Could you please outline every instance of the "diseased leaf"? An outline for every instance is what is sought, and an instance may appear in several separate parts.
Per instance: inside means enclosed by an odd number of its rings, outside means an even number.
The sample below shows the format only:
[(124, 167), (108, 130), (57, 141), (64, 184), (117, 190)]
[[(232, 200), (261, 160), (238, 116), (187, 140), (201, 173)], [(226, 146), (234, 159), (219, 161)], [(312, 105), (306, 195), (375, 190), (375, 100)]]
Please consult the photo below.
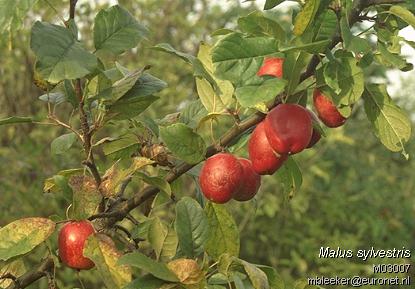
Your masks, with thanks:
[(36, 69), (41, 77), (52, 83), (57, 83), (65, 79), (72, 79), (81, 78), (93, 72), (97, 67), (97, 57), (85, 50), (79, 42), (75, 39), (70, 30), (64, 27), (43, 22), (37, 21), (34, 25), (31, 32), (31, 48), (37, 57)]
[(401, 151), (404, 156), (408, 158), (409, 157), (405, 150), (405, 145), (408, 141), (411, 135), (411, 123), (408, 117), (398, 106), (394, 104), (387, 92), (385, 85), (367, 85), (363, 96), (365, 101), (364, 103), (365, 111), (369, 120), (373, 126), (375, 134), (380, 140), (385, 147), (392, 151), (397, 152)]
[(84, 256), (90, 259), (94, 262), (100, 277), (101, 277), (105, 285), (109, 289), (114, 289), (122, 288), (126, 285), (131, 282), (132, 276), (131, 269), (127, 266), (117, 263), (122, 256), (122, 255), (117, 249), (112, 241), (108, 236), (101, 234), (93, 234), (87, 240), (83, 252)]
[(73, 191), (73, 218), (80, 220), (85, 219), (99, 212), (99, 206), (101, 202), (102, 198), (101, 194), (98, 190), (96, 186), (95, 181), (92, 177), (80, 175), (74, 175), (69, 180), (69, 185)]
[(171, 282), (178, 282), (179, 280), (175, 274), (171, 271), (169, 269), (166, 264), (157, 262), (151, 259), (143, 254), (139, 252), (133, 252), (135, 253), (130, 253), (123, 256), (119, 260), (118, 264), (123, 265), (127, 265), (139, 268), (145, 272), (147, 272), (156, 277), (163, 280)]
[(24, 218), (26, 219), (21, 219), (8, 224), (0, 229), (0, 260), (6, 261), (11, 258), (25, 254), (29, 252), (48, 238), (53, 232), (55, 228), (55, 223), (49, 219), (43, 218)]
[(181, 123), (177, 123), (166, 127), (160, 127), (160, 135), (163, 141), (171, 152), (176, 156), (181, 159), (188, 163), (194, 164), (200, 162), (204, 157), (206, 153), (206, 145), (204, 141), (201, 136), (196, 133), (189, 127)]
[(176, 214), (175, 227), (179, 241), (180, 252), (186, 256), (192, 258), (199, 256), (202, 253), (209, 234), (208, 221), (205, 213), (197, 201), (189, 197), (183, 197), (176, 205)]
[(94, 30), (94, 41), (96, 50), (105, 50), (117, 55), (122, 53), (129, 49), (133, 48), (148, 34), (148, 30), (143, 25), (139, 24), (135, 18), (126, 10), (119, 5), (115, 5), (106, 9), (101, 10), (97, 15), (95, 19)]
[[(25, 265), (22, 259), (17, 259), (6, 263), (2, 266), (1, 262), (0, 265), (0, 277), (9, 274), (10, 274), (15, 277), (19, 277), (25, 273), (26, 271)], [(13, 285), (13, 280), (8, 278), (2, 279), (0, 278), (0, 289), (4, 289), (8, 288), (12, 283)]]
[(240, 244), (239, 233), (238, 228), (233, 218), (223, 205), (219, 205), (209, 202), (208, 202), (205, 208), (206, 214), (208, 219), (209, 229), (209, 236), (206, 245), (206, 252), (213, 258), (217, 260), (222, 254), (227, 253), (233, 256), (239, 256)]
[(69, 177), (73, 176), (74, 175), (83, 173), (85, 170), (84, 168), (80, 168), (78, 169), (74, 169), (64, 170), (59, 172), (55, 175), (52, 177), (45, 180), (43, 190), (46, 193), (58, 193), (64, 191), (68, 187), (68, 183)]
[(302, 35), (307, 28), (313, 20), (318, 10), (320, 4), (320, 0), (308, 0), (301, 11), (298, 14), (295, 19), (293, 33), (298, 36)]
[[(192, 259), (177, 259), (168, 263), (167, 265), (170, 270), (175, 273), (178, 278), (182, 284), (189, 285), (193, 285), (192, 288), (205, 288), (203, 286), (206, 282), (205, 277), (205, 273), (201, 269), (196, 261)], [(196, 287), (194, 285), (199, 285)]]

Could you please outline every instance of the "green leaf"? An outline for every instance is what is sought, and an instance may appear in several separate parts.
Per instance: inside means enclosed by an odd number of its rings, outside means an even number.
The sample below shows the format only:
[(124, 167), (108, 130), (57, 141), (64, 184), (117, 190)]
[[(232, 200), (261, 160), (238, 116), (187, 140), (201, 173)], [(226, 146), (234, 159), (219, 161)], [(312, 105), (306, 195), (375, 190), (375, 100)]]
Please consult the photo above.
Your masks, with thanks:
[(181, 159), (188, 163), (193, 164), (197, 163), (203, 160), (206, 153), (206, 146), (201, 136), (196, 133), (189, 127), (181, 123), (177, 123), (166, 127), (160, 127), (160, 135), (163, 141), (171, 152), (176, 156)]
[(139, 277), (129, 284), (122, 289), (138, 289), (136, 288), (145, 289), (158, 289), (162, 288), (162, 285), (165, 284), (165, 281), (158, 279), (151, 275), (146, 275)]
[(148, 228), (148, 240), (155, 253), (157, 261), (158, 260), (159, 260), (164, 243), (165, 240), (168, 233), (168, 229), (166, 225), (159, 219), (161, 218), (155, 217), (151, 222)]
[(51, 146), (51, 150), (52, 154), (63, 154), (70, 149), (77, 139), (77, 136), (73, 133), (68, 133), (70, 134), (65, 134), (58, 137), (52, 141)]
[(255, 289), (269, 289), (270, 287), (268, 283), (267, 275), (261, 270), (254, 265), (247, 262), (243, 260), (238, 261), (241, 263), (250, 280), (252, 284)]
[(366, 53), (372, 50), (368, 40), (353, 35), (350, 29), (347, 17), (344, 13), (340, 21), (340, 24), (341, 34), (344, 44), (345, 48), (349, 51), (351, 51), (357, 53)]
[(0, 34), (2, 34), (9, 31), (13, 32), (20, 29), (27, 14), (35, 3), (38, 1), (36, 0), (0, 0)]
[(199, 48), (198, 58), (205, 68), (207, 72), (216, 84), (216, 86), (212, 86), (211, 82), (210, 82), (204, 78), (197, 78), (196, 80), (197, 90), (201, 101), (209, 113), (216, 112), (221, 112), (226, 111), (227, 108), (234, 104), (233, 94), (234, 92), (234, 88), (231, 82), (224, 80), (217, 79), (214, 75), (214, 68), (211, 57), (211, 48), (209, 45), (202, 43)]
[(171, 196), (172, 193), (170, 185), (167, 181), (162, 178), (153, 176), (149, 176), (143, 173), (138, 172), (134, 174), (141, 179), (148, 184), (149, 184), (156, 187), (166, 194), (166, 195)]
[(32, 28), (31, 35), (31, 48), (38, 59), (36, 65), (36, 69), (42, 78), (52, 83), (57, 83), (65, 79), (72, 79), (81, 78), (93, 72), (97, 67), (97, 58), (86, 50), (81, 45), (67, 28), (60, 26), (37, 21)]
[(388, 67), (395, 67), (405, 71), (405, 70), (408, 66), (408, 64), (404, 58), (401, 55), (390, 52), (384, 44), (380, 42), (378, 42), (378, 50), (380, 54), (376, 55), (376, 60), (380, 63)]
[(297, 45), (293, 45), (285, 47), (283, 47), (279, 50), (282, 52), (297, 51), (303, 51), (311, 53), (317, 53), (323, 51), (327, 46), (330, 42), (330, 40), (322, 40), (320, 41), (303, 44), (301, 43)]
[(80, 175), (76, 175), (69, 178), (69, 185), (72, 189), (73, 193), (73, 218), (81, 220), (86, 219), (91, 216), (99, 212), (99, 206), (101, 202), (102, 198), (101, 194), (98, 190), (96, 186), (95, 181), (92, 177)]
[(21, 219), (8, 224), (0, 229), (0, 260), (6, 261), (11, 258), (25, 254), (33, 250), (37, 246), (46, 240), (52, 234), (55, 229), (55, 223), (49, 219), (43, 218), (24, 218), (26, 219)]
[(241, 87), (237, 88), (235, 92), (237, 98), (242, 107), (250, 108), (254, 108), (263, 103), (273, 100), (278, 94), (282, 92), (287, 84), (287, 80), (276, 78), (268, 78), (263, 83), (256, 85), (248, 85)]
[(178, 237), (176, 232), (173, 228), (169, 228), (167, 234), (164, 239), (162, 249), (160, 255), (160, 259), (163, 260), (169, 260), (173, 258), (176, 254), (176, 253), (178, 246)]
[(286, 37), (286, 33), (279, 23), (267, 17), (260, 11), (255, 11), (244, 17), (238, 18), (238, 24), (242, 32), (248, 33), (257, 36), (267, 36), (274, 37), (284, 43)]
[(18, 117), (14, 116), (12, 117), (7, 118), (3, 119), (0, 119), (0, 126), (3, 125), (15, 124), (24, 123), (32, 123), (33, 121), (34, 120), (30, 117)]
[(66, 190), (68, 186), (68, 178), (74, 175), (83, 173), (84, 172), (84, 168), (80, 168), (78, 169), (74, 169), (62, 170), (52, 177), (45, 180), (44, 185), (43, 191), (46, 193), (58, 193)]
[(264, 7), (264, 10), (268, 10), (273, 8), (281, 3), (285, 1), (286, 0), (266, 0)]
[(275, 269), (271, 267), (262, 265), (257, 265), (258, 268), (266, 274), (270, 288), (271, 289), (285, 289), (284, 281), (281, 276), (277, 273)]
[(334, 11), (330, 9), (328, 9), (319, 16), (313, 29), (314, 33), (314, 41), (317, 41), (331, 39), (336, 32), (337, 30), (337, 17)]
[(123, 120), (132, 118), (136, 117), (144, 111), (155, 101), (160, 99), (152, 94), (159, 92), (167, 86), (165, 82), (149, 74), (145, 73), (138, 78), (138, 80), (130, 90), (123, 96), (112, 105), (109, 108), (106, 117), (108, 119)]
[(138, 268), (153, 275), (153, 276), (166, 281), (173, 282), (177, 282), (179, 281), (177, 277), (174, 273), (169, 270), (166, 264), (157, 262), (151, 259), (143, 254), (139, 252), (135, 252), (122, 256), (118, 262), (118, 264), (127, 265)]
[(39, 96), (39, 99), (45, 102), (50, 103), (56, 105), (66, 102), (66, 97), (64, 93), (60, 92), (50, 92), (50, 93)]
[(404, 21), (410, 25), (414, 28), (415, 28), (415, 15), (410, 11), (404, 7), (399, 5), (392, 5), (388, 12), (400, 18)]
[(200, 100), (195, 100), (188, 103), (188, 104), (180, 114), (180, 122), (182, 122), (187, 125), (193, 128), (197, 127), (200, 120), (208, 114), (207, 110), (206, 109)]
[(103, 50), (108, 51), (116, 55), (120, 54), (129, 49), (136, 47), (140, 40), (141, 40), (148, 34), (148, 30), (143, 25), (139, 24), (135, 18), (126, 10), (118, 5), (115, 5), (99, 12), (95, 18), (94, 31), (94, 39), (95, 47), (97, 51)]
[(276, 39), (264, 37), (256, 37), (248, 38), (239, 33), (232, 33), (221, 39), (214, 47), (212, 51), (212, 59), (215, 69), (215, 75), (222, 79), (230, 81), (238, 87), (250, 84), (260, 83), (264, 80), (256, 75), (262, 65), (265, 56), (271, 56), (282, 55), (278, 53), (278, 42)]
[(280, 181), (283, 187), (285, 195), (287, 195), (291, 199), (295, 193), (299, 190), (302, 184), (302, 174), (298, 166), (293, 157), (289, 157), (285, 162), (283, 166), (277, 171), (276, 176)]
[(126, 285), (131, 282), (132, 276), (131, 269), (127, 266), (122, 266), (122, 264), (117, 264), (122, 255), (118, 250), (113, 242), (108, 236), (101, 234), (93, 234), (87, 240), (83, 252), (84, 256), (90, 259), (94, 262), (101, 280), (102, 280), (107, 288), (112, 289), (122, 288)]
[[(349, 117), (351, 112), (350, 106), (359, 100), (364, 90), (364, 74), (362, 69), (358, 64), (357, 60), (348, 52), (338, 51), (335, 54), (336, 58), (333, 58), (320, 69), (316, 73), (318, 87), (326, 96), (331, 98), (345, 118)], [(325, 87), (326, 83), (328, 87)]]
[[(16, 277), (22, 276), (26, 271), (25, 265), (22, 259), (17, 259), (12, 261), (11, 261), (4, 264), (4, 267), (0, 262), (0, 277), (3, 276), (7, 276), (5, 275), (9, 274)], [(3, 289), (9, 288), (9, 286), (13, 284), (13, 280), (8, 278), (2, 279), (0, 278), (0, 288)]]
[(231, 214), (227, 210), (225, 206), (212, 203), (208, 202), (205, 208), (206, 213), (208, 218), (209, 228), (209, 236), (208, 240), (206, 244), (206, 250), (209, 255), (213, 258), (217, 260), (222, 254), (227, 253), (233, 256), (239, 256), (240, 244), (239, 233), (238, 228)]
[(298, 36), (302, 35), (307, 28), (312, 22), (318, 10), (320, 4), (320, 0), (308, 0), (302, 10), (298, 14), (295, 19), (293, 33)]
[(179, 241), (180, 252), (190, 258), (194, 258), (203, 253), (205, 243), (209, 234), (208, 225), (208, 221), (205, 213), (197, 201), (189, 197), (184, 197), (176, 204), (176, 214), (175, 227)]
[(283, 74), (284, 78), (288, 80), (287, 88), (286, 90), (288, 95), (292, 95), (296, 89), (300, 81), (301, 73), (305, 68), (308, 64), (309, 60), (311, 59), (311, 55), (305, 52), (299, 51), (301, 52), (292, 52), (288, 53), (284, 61), (283, 68)]
[(214, 90), (218, 90), (217, 84), (213, 78), (212, 79), (211, 73), (209, 73), (200, 59), (195, 57), (195, 56), (185, 53), (179, 51), (173, 48), (170, 44), (166, 43), (162, 43), (153, 47), (153, 49), (174, 55), (180, 58), (193, 67), (193, 74), (195, 77), (204, 78), (216, 89)]
[(118, 80), (110, 87), (102, 91), (97, 95), (91, 98), (91, 100), (97, 99), (101, 101), (106, 104), (112, 104), (118, 100), (128, 92), (132, 89), (137, 82), (142, 73), (142, 70), (137, 70), (128, 74), (122, 78)]
[(139, 147), (137, 136), (133, 134), (126, 134), (118, 138), (105, 140), (102, 144), (102, 148), (105, 155), (109, 156), (113, 159), (125, 159), (130, 157), (133, 153), (138, 151)]
[(363, 96), (364, 98), (364, 103), (365, 111), (369, 120), (372, 124), (375, 133), (385, 147), (392, 151), (397, 152), (401, 151), (404, 156), (408, 158), (408, 155), (404, 148), (406, 141), (407, 143), (411, 135), (411, 123), (408, 117), (398, 106), (394, 104), (387, 92), (385, 85), (372, 85), (367, 85)]

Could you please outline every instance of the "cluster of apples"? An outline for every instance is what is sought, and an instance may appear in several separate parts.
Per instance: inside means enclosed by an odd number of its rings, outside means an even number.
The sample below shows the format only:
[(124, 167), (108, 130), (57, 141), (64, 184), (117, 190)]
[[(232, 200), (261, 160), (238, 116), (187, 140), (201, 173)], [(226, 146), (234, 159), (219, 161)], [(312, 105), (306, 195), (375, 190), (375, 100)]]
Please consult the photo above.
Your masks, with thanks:
[[(339, 112), (331, 100), (316, 89), (313, 94), (313, 103), (318, 117), (311, 111), (297, 104), (280, 104), (270, 111), (262, 122), (257, 125), (252, 134), (248, 143), (249, 160), (244, 158), (238, 158), (228, 153), (220, 153), (208, 158), (201, 170), (199, 181), (201, 189), (205, 197), (215, 203), (225, 203), (232, 199), (239, 201), (247, 201), (253, 198), (258, 191), (261, 183), (261, 175), (272, 175), (281, 167), (289, 155), (293, 155), (313, 146), (321, 139), (321, 133), (315, 128), (318, 122), (318, 118), (328, 127), (332, 128), (342, 126), (346, 120)], [(275, 77), (281, 78), (283, 74), (283, 65), (284, 59), (274, 57), (266, 59), (256, 75), (261, 76), (269, 75)]]

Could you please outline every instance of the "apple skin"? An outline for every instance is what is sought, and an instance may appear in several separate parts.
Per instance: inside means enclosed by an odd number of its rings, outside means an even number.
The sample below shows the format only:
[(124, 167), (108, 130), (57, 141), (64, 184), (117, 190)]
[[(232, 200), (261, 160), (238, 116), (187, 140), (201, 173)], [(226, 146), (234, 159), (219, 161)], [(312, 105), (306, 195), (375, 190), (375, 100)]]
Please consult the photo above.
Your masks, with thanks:
[(90, 269), (94, 267), (94, 263), (89, 259), (83, 256), (83, 251), (85, 242), (90, 235), (96, 233), (92, 225), (89, 221), (84, 220), (82, 221), (67, 222), (61, 229), (58, 236), (59, 254), (60, 258), (64, 264), (73, 269), (86, 270)]
[[(321, 135), (319, 131), (313, 127), (312, 137), (311, 138), (310, 142), (307, 147), (307, 148), (311, 148), (321, 139)], [(318, 123), (318, 119), (316, 115), (312, 111), (308, 110), (308, 111), (310, 114), (311, 115), (313, 124), (316, 123)]]
[(261, 179), (260, 175), (256, 173), (252, 166), (251, 161), (245, 158), (239, 158), (238, 160), (241, 165), (243, 170), (241, 182), (242, 183), (240, 189), (233, 195), (233, 199), (241, 202), (251, 200), (257, 193), (261, 184)]
[(265, 58), (263, 64), (257, 73), (258, 76), (263, 76), (268, 75), (273, 76), (278, 78), (282, 78), (283, 74), (283, 66), (284, 58), (272, 57), (268, 58)]
[(340, 114), (336, 107), (330, 99), (322, 94), (319, 90), (315, 89), (313, 94), (313, 98), (314, 106), (319, 118), (327, 127), (334, 128), (342, 126), (345, 123), (347, 119)]
[(226, 153), (219, 153), (207, 159), (200, 173), (199, 180), (200, 186), (204, 196), (212, 202), (222, 204), (227, 202), (232, 198), (236, 191), (240, 189), (242, 182), (243, 169), (239, 161), (232, 154)]
[(269, 112), (264, 121), (265, 125), (265, 132), (268, 140), (273, 150), (281, 155), (298, 153), (305, 149), (309, 145), (312, 135), (313, 128), (312, 123), (312, 119), (308, 111), (302, 106), (295, 104), (280, 104)]
[(248, 145), (249, 159), (251, 160), (253, 169), (260, 175), (271, 175), (275, 173), (283, 164), (287, 158), (287, 155), (282, 155), (280, 156), (275, 153), (271, 147), (266, 136), (264, 128), (264, 122), (260, 122), (254, 130), (249, 140)]

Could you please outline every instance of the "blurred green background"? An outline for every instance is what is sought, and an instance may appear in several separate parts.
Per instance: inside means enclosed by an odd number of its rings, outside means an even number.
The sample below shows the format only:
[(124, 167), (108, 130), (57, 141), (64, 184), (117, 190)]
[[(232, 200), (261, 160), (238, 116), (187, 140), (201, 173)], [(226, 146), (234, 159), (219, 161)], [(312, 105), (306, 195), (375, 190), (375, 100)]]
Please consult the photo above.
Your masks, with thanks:
[[(412, 157), (407, 161), (399, 154), (390, 152), (380, 144), (372, 132), (361, 105), (357, 105), (352, 118), (344, 127), (332, 130), (316, 147), (296, 157), (303, 174), (303, 187), (290, 199), (286, 196), (275, 176), (264, 177), (261, 190), (256, 200), (245, 204), (232, 202), (228, 205), (240, 226), (241, 238), (241, 256), (250, 262), (274, 266), (289, 284), (294, 280), (320, 275), (329, 276), (373, 276), (372, 264), (409, 262), (408, 260), (378, 259), (366, 262), (356, 259), (337, 260), (317, 258), (320, 246), (355, 250), (368, 249), (415, 248), (415, 163), (413, 159), (415, 144), (413, 136), (407, 148)], [(258, 9), (252, 2), (242, 4), (237, 1), (177, 0), (117, 1), (129, 10), (152, 31), (150, 36), (139, 48), (125, 54), (120, 62), (131, 69), (151, 65), (151, 73), (167, 82), (169, 87), (159, 94), (160, 99), (149, 108), (142, 117), (162, 118), (183, 108), (186, 103), (196, 99), (195, 85), (190, 68), (179, 59), (148, 48), (158, 43), (167, 42), (180, 51), (196, 54), (200, 40), (212, 42), (209, 34), (218, 28), (235, 26), (237, 17)], [(50, 142), (64, 131), (59, 128), (28, 124), (17, 126), (0, 127), (0, 227), (17, 218), (32, 216), (49, 216), (63, 213), (69, 203), (62, 197), (42, 193), (43, 181), (60, 170), (79, 167), (81, 159), (80, 146), (72, 148), (66, 155), (53, 156), (50, 152)], [(24, 29), (16, 34), (3, 36), (0, 40), (0, 118), (15, 115), (44, 117), (47, 111), (44, 103), (37, 99), (43, 93), (32, 84), (33, 56), (29, 47), (30, 24), (39, 19), (59, 23), (59, 17), (46, 1), (38, 1), (30, 16), (24, 20)], [(415, 76), (413, 72), (406, 73), (402, 79), (393, 72), (393, 97), (415, 120)], [(83, 39), (91, 39), (91, 29), (94, 16), (99, 9), (108, 5), (110, 1), (79, 1), (78, 21)], [(80, 286), (71, 271), (61, 269), (59, 273), (60, 279), (59, 288), (72, 288)], [(88, 288), (100, 288), (99, 281), (93, 273), (82, 273)], [(49, 1), (65, 19), (68, 1)], [(384, 71), (374, 70), (374, 76), (385, 82), (391, 82)], [(291, 11), (278, 15), (281, 21), (291, 21)], [(47, 288), (44, 281), (30, 288)], [(109, 135), (119, 129), (114, 127), (107, 130)], [(62, 113), (61, 118), (68, 117), (70, 110)], [(103, 155), (98, 155), (99, 161), (105, 164)], [(29, 257), (27, 268), (32, 265)], [(369, 288), (388, 288), (373, 286)]]

